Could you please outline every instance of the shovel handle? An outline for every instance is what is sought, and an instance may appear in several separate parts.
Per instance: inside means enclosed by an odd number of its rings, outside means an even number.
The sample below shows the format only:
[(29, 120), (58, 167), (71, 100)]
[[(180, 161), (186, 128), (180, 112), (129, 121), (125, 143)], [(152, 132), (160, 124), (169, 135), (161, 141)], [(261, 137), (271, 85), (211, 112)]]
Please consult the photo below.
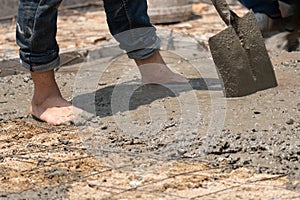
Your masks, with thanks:
[(231, 11), (227, 2), (225, 1), (227, 0), (211, 0), (218, 13), (227, 26), (231, 25), (231, 20), (232, 14), (231, 16)]

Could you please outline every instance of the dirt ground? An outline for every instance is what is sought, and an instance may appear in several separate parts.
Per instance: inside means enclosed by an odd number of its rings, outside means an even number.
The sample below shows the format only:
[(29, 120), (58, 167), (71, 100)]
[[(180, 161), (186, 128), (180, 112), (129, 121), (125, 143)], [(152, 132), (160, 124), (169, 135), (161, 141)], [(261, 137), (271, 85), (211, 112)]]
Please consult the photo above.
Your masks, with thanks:
[[(32, 93), (32, 81), (28, 73), (17, 71), (14, 75), (0, 76), (0, 199), (273, 199), (300, 199), (300, 171), (299, 167), (300, 153), (300, 82), (299, 51), (289, 52), (282, 51), (269, 39), (270, 56), (274, 66), (279, 86), (246, 97), (230, 99), (219, 98), (222, 91), (217, 77), (210, 74), (201, 74), (187, 61), (168, 51), (163, 51), (163, 56), (170, 67), (190, 79), (192, 88), (183, 87), (175, 92), (172, 87), (153, 85), (140, 87), (140, 77), (134, 64), (124, 56), (114, 60), (98, 79), (90, 79), (90, 83), (82, 83), (81, 70), (92, 65), (100, 65), (103, 60), (97, 59), (64, 67), (57, 71), (57, 79), (64, 96), (93, 116), (87, 123), (54, 127), (32, 119), (28, 112), (28, 107)], [(71, 11), (60, 12), (58, 39), (63, 52), (72, 49), (93, 48), (110, 40), (103, 11), (90, 10), (89, 12)], [(208, 38), (225, 28), (210, 4), (196, 4), (194, 10), (197, 15), (190, 21), (168, 25), (157, 25), (158, 29), (172, 30), (186, 36), (195, 38), (202, 48), (201, 68), (206, 69), (213, 67), (209, 53), (206, 49)], [(14, 43), (14, 23), (2, 23), (0, 30), (0, 55), (2, 59), (14, 58), (17, 53), (17, 47)], [(114, 92), (116, 88), (130, 96), (127, 109), (115, 106), (122, 102)], [(75, 88), (79, 85), (94, 88), (93, 93), (81, 93)], [(214, 121), (222, 122), (218, 130), (209, 131)], [(94, 111), (86, 107), (91, 99), (95, 101)], [(243, 14), (246, 10), (236, 5), (234, 9)], [(219, 100), (215, 106), (213, 98)], [(96, 85), (88, 85), (94, 81)], [(86, 71), (91, 74), (96, 71)]]

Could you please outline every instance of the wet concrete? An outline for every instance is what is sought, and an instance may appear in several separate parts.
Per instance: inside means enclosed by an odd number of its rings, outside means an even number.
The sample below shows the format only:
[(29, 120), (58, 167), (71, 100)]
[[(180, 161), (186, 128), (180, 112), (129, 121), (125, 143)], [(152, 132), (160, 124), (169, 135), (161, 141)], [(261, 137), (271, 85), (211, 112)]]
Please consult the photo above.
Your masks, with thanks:
[[(172, 67), (193, 80), (195, 86), (193, 90), (183, 90), (180, 94), (175, 94), (167, 88), (160, 86), (154, 86), (140, 87), (134, 92), (129, 104), (129, 110), (120, 110), (116, 112), (112, 111), (111, 97), (113, 89), (120, 78), (129, 71), (136, 69), (134, 63), (130, 62), (124, 57), (114, 63), (101, 77), (96, 94), (96, 116), (88, 126), (95, 130), (87, 134), (81, 132), (81, 137), (85, 143), (86, 147), (96, 147), (97, 151), (91, 152), (102, 156), (98, 157), (114, 167), (131, 161), (140, 154), (145, 155), (149, 159), (170, 160), (174, 159), (181, 160), (205, 161), (213, 165), (219, 166), (225, 171), (236, 169), (240, 167), (249, 167), (260, 173), (281, 174), (289, 175), (293, 179), (299, 179), (300, 140), (299, 136), (300, 130), (300, 90), (299, 79), (300, 73), (297, 52), (289, 57), (284, 54), (272, 56), (279, 83), (278, 87), (238, 99), (227, 99), (226, 116), (223, 131), (210, 141), (205, 143), (209, 122), (212, 118), (210, 92), (216, 93), (221, 91), (220, 87), (214, 91), (209, 89), (208, 83), (220, 85), (218, 81), (212, 79), (205, 81), (192, 66), (185, 62), (178, 64), (181, 58), (167, 57), (171, 54), (164, 54), (165, 58)], [(29, 74), (19, 74), (0, 78), (1, 103), (0, 118), (1, 122), (8, 121), (13, 119), (20, 118), (26, 121), (30, 119), (28, 108), (32, 92), (32, 81)], [(196, 95), (199, 108), (200, 119), (198, 123), (198, 131), (194, 132), (188, 128), (181, 131), (182, 113), (179, 109), (178, 96), (192, 93)], [(66, 69), (57, 72), (57, 79), (63, 94), (68, 99), (72, 99), (74, 82), (76, 73), (70, 72)], [(149, 117), (149, 109), (161, 104), (166, 110), (167, 118), (161, 118), (162, 123), (158, 124)], [(130, 116), (131, 124), (126, 123), (127, 128), (134, 131), (128, 135), (117, 121), (117, 116)], [(128, 89), (139, 84), (139, 76), (122, 86)], [(161, 129), (154, 135), (146, 132), (156, 125), (160, 125)], [(151, 116), (161, 116), (161, 110), (154, 110)], [(137, 167), (141, 160), (135, 159)], [(187, 127), (194, 126), (192, 120)], [(299, 186), (289, 186), (293, 189)], [(206, 145), (203, 154), (204, 143)]]
[(68, 198), (68, 193), (67, 195), (68, 187), (64, 186), (57, 186), (59, 187), (55, 187), (43, 188), (39, 190), (34, 189), (30, 190), (21, 191), (3, 194), (4, 195), (0, 195), (0, 198), (5, 199), (24, 199), (41, 200), (45, 200), (50, 198), (48, 197), (56, 198), (54, 199), (59, 199)]
[[(108, 199), (133, 198), (156, 199), (160, 197), (164, 199), (179, 197), (185, 199), (194, 197), (212, 199), (279, 199), (299, 199), (299, 155), (300, 83), (299, 52), (288, 53), (281, 50), (280, 53), (271, 56), (280, 86), (242, 98), (226, 99), (227, 106), (219, 109), (226, 110), (225, 124), (220, 133), (215, 131), (215, 137), (207, 137), (207, 130), (211, 121), (211, 97), (221, 92), (220, 81), (212, 76), (203, 77), (182, 58), (168, 58), (168, 63), (175, 69), (189, 78), (194, 84), (193, 90), (183, 90), (176, 94), (166, 87), (158, 86), (139, 87), (140, 77), (136, 76), (123, 85), (123, 89), (137, 88), (130, 100), (128, 110), (112, 110), (111, 95), (120, 78), (130, 70), (136, 69), (133, 63), (124, 58), (115, 62), (103, 75), (96, 88), (96, 117), (92, 118), (86, 128), (91, 128), (89, 133), (75, 126), (53, 127), (33, 120), (27, 113), (32, 93), (32, 80), (28, 74), (12, 71), (0, 77), (0, 114), (1, 150), (0, 163), (1, 184), (0, 199), (23, 199), (27, 197), (39, 199), (60, 198), (70, 199), (103, 197), (108, 195)], [(74, 95), (74, 80), (80, 64), (59, 69), (57, 79), (64, 97), (70, 100), (80, 97)], [(178, 97), (194, 93), (197, 98), (199, 120), (191, 119), (185, 129), (179, 129), (183, 117)], [(126, 129), (116, 122), (117, 117), (132, 117), (130, 123), (125, 123)], [(129, 170), (107, 170), (106, 165), (114, 167), (129, 165)], [(148, 134), (143, 128), (157, 127), (161, 130), (155, 134)], [(204, 62), (200, 66), (205, 71), (212, 67)], [(135, 188), (131, 187), (140, 184), (148, 185), (148, 187)], [(195, 126), (195, 120), (198, 124), (198, 130), (194, 131), (189, 128)], [(219, 169), (230, 173), (219, 174)], [(167, 118), (163, 118), (163, 110), (167, 113)], [(280, 176), (281, 174), (288, 175), (289, 179)], [(165, 163), (164, 167), (159, 167), (160, 163)], [(147, 190), (152, 193), (145, 196)], [(125, 130), (132, 130), (128, 135)], [(99, 58), (97, 52), (94, 59)], [(185, 164), (179, 163), (187, 160)], [(216, 172), (212, 171), (214, 165)], [(281, 180), (277, 183), (278, 176)]]

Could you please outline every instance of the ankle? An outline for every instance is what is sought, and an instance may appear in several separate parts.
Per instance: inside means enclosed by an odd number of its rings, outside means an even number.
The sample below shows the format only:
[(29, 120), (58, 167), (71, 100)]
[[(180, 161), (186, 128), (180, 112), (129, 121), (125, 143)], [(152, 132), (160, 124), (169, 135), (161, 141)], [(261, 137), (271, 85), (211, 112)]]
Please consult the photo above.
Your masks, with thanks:
[(160, 50), (155, 50), (155, 51), (152, 56), (151, 56), (148, 58), (141, 60), (135, 60), (136, 64), (139, 66), (141, 65), (153, 63), (166, 65), (166, 64), (161, 56), (160, 52), (158, 51)]
[(62, 98), (63, 97), (59, 94), (55, 95), (49, 95), (51, 94), (47, 95), (43, 94), (42, 95), (38, 95), (34, 94), (32, 99), (31, 104), (35, 106), (40, 106), (46, 103), (46, 102), (50, 102), (58, 98)]
[(56, 84), (52, 85), (54, 86), (43, 87), (36, 85), (35, 84), (33, 97), (32, 99), (32, 103), (35, 105), (41, 105), (48, 101), (54, 101), (57, 99), (63, 98), (62, 97), (61, 92)]
[(47, 101), (52, 101), (53, 99), (62, 98), (61, 94), (55, 79), (54, 72), (52, 69), (51, 71), (43, 72), (40, 73), (36, 72), (32, 72), (31, 74), (34, 84), (34, 92), (32, 100), (32, 104), (37, 106), (43, 104)]

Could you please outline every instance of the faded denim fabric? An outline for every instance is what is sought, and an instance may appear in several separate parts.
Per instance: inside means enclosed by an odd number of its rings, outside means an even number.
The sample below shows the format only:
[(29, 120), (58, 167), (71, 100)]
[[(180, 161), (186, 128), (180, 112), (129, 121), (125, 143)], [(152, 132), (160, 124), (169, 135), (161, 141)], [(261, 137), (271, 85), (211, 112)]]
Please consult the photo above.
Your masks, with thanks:
[[(58, 8), (62, 1), (63, 0), (20, 0), (19, 5), (16, 31), (17, 43), (20, 48), (20, 57), (22, 65), (28, 70), (36, 72), (42, 72), (51, 70), (59, 66), (59, 48), (56, 40)], [(152, 55), (156, 49), (159, 49), (160, 44), (160, 40), (156, 34), (156, 29), (153, 27), (147, 14), (147, 0), (104, 0), (104, 6), (107, 16), (107, 20), (110, 31), (112, 34), (120, 44), (120, 48), (126, 51), (129, 58), (136, 59), (144, 59)]]
[[(280, 13), (278, 0), (240, 0), (241, 3), (245, 5), (248, 9), (252, 9), (255, 13), (257, 12), (266, 14), (267, 15), (272, 18), (279, 18), (281, 17), (281, 13)], [(281, 1), (289, 4), (293, 4), (293, 0), (283, 0)]]

